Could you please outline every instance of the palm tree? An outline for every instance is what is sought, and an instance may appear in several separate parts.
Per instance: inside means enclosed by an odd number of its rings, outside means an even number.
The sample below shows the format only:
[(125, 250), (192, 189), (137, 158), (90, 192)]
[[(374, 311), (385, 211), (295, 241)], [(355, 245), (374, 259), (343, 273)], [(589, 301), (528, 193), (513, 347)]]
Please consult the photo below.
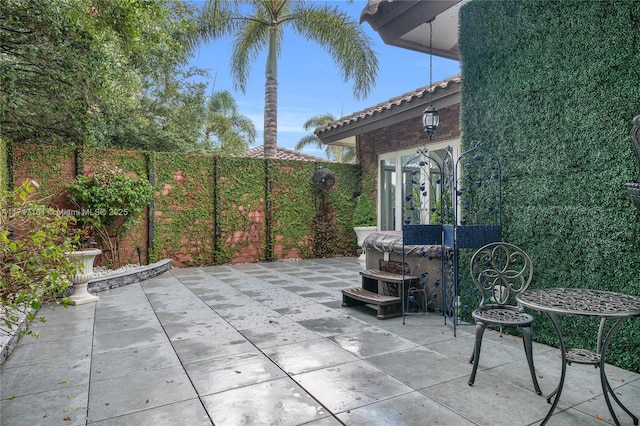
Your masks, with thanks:
[[(320, 149), (325, 148), (325, 153), (328, 159), (341, 163), (353, 163), (355, 160), (355, 147), (346, 147), (334, 145), (323, 145), (323, 142), (313, 133), (299, 140), (293, 149), (300, 151), (305, 147), (310, 145), (315, 146)], [(304, 124), (304, 129), (308, 131), (327, 124), (336, 120), (330, 112), (322, 115), (313, 117), (307, 120)]]
[(251, 65), (262, 49), (268, 49), (265, 78), (264, 139), (264, 158), (274, 158), (277, 145), (277, 88), (278, 82), (277, 61), (280, 56), (285, 25), (306, 39), (317, 43), (328, 52), (340, 69), (344, 81), (354, 80), (353, 88), (354, 96), (358, 99), (366, 97), (375, 82), (378, 66), (377, 59), (371, 47), (371, 41), (358, 24), (336, 6), (323, 5), (319, 3), (302, 0), (208, 0), (203, 10), (200, 36), (202, 40), (215, 39), (230, 35), (235, 39), (231, 61), (231, 70), (236, 88), (245, 91)]
[(220, 152), (226, 154), (240, 154), (247, 150), (248, 146), (255, 141), (256, 135), (256, 130), (252, 121), (247, 117), (238, 113), (235, 101), (229, 91), (220, 91), (212, 93), (207, 104), (205, 127), (204, 131), (205, 139), (209, 149), (214, 152)]

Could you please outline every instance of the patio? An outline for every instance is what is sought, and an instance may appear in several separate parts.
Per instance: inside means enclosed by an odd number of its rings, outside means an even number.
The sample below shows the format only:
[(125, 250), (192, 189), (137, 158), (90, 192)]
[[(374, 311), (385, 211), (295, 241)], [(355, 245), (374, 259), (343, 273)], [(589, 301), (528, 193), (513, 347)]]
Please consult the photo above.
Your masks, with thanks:
[[(23, 337), (5, 364), (0, 374), (0, 424), (5, 425), (198, 425), (424, 425), (539, 425), (550, 405), (534, 392), (520, 339), (490, 331), (485, 334), (479, 370), (474, 387), (468, 385), (474, 326), (460, 326), (456, 337), (438, 314), (409, 315), (404, 326), (401, 318), (378, 321), (372, 308), (362, 307), (342, 308), (341, 288), (360, 286), (359, 265), (354, 257), (177, 269), (146, 281), (99, 293), (100, 301), (95, 304), (42, 309), (48, 322), (34, 325), (41, 332), (40, 338)], [(569, 367), (561, 401), (549, 424), (562, 425), (592, 425), (613, 424), (601, 394), (598, 369), (574, 364)], [(553, 391), (560, 377), (560, 360), (557, 349), (534, 343), (534, 357), (538, 379), (544, 395)], [(619, 399), (637, 414), (640, 403), (640, 374), (609, 366), (606, 371)], [(621, 424), (632, 424), (631, 417), (616, 409)]]

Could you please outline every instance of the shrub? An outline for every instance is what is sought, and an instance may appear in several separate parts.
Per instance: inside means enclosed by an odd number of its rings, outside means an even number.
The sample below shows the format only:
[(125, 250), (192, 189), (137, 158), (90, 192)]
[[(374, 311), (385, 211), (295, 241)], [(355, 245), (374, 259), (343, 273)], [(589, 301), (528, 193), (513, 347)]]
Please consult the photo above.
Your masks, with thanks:
[(118, 254), (119, 240), (139, 219), (141, 213), (151, 200), (152, 188), (148, 181), (139, 177), (125, 175), (121, 169), (103, 164), (96, 172), (90, 175), (77, 177), (74, 181), (67, 185), (70, 199), (78, 209), (78, 224), (98, 243), (105, 254), (110, 255), (111, 266), (119, 267), (120, 263)]
[(353, 220), (353, 227), (377, 226), (375, 212), (366, 195), (363, 194), (359, 196), (354, 213)]
[[(58, 211), (45, 206), (44, 200), (35, 199), (37, 184), (32, 181), (26, 181), (13, 191), (3, 191), (0, 200), (0, 335), (13, 334), (25, 321), (32, 322), (35, 318), (36, 312), (44, 302), (54, 300), (66, 290), (68, 283), (66, 277), (76, 272), (76, 267), (65, 257), (65, 252), (72, 251), (75, 247), (77, 242), (68, 225), (74, 222), (74, 217), (60, 215)], [(60, 299), (65, 306), (68, 299)], [(26, 334), (37, 334), (30, 331)]]

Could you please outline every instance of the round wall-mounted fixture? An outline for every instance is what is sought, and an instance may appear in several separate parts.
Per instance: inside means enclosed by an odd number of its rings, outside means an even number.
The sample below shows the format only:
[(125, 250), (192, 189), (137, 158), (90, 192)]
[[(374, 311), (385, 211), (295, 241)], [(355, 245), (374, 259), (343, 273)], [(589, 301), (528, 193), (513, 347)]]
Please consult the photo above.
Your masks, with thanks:
[(333, 187), (335, 183), (335, 174), (330, 170), (326, 168), (320, 168), (314, 173), (313, 178), (314, 183), (319, 190), (325, 191)]

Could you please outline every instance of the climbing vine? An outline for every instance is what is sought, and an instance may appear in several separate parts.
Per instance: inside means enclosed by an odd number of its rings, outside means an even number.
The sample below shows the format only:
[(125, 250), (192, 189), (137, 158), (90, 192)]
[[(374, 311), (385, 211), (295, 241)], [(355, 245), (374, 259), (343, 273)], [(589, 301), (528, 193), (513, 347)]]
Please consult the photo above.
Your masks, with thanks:
[(214, 263), (214, 250), (213, 185), (214, 156), (206, 155), (177, 155), (173, 153), (156, 153), (154, 168), (155, 191), (154, 196), (154, 234), (152, 259), (173, 258), (185, 265), (208, 265)]
[[(40, 184), (39, 197), (59, 198), (64, 191), (64, 185), (73, 180), (75, 176), (74, 155), (74, 148), (70, 146), (59, 147), (47, 146), (25, 145), (14, 145), (13, 150), (13, 172), (15, 176), (24, 179), (34, 179)], [(14, 185), (20, 182), (13, 182)]]
[[(266, 260), (266, 254), (265, 193), (266, 172), (264, 160), (252, 158), (220, 158), (217, 163), (216, 176), (217, 207), (218, 215), (217, 220), (220, 242), (220, 256), (218, 260), (224, 263), (234, 260), (242, 252), (249, 256), (251, 252), (258, 260)], [(249, 258), (241, 260), (249, 262)]]
[[(332, 227), (333, 231), (332, 237), (327, 239), (328, 251), (331, 255), (354, 256), (357, 248), (355, 232), (353, 230), (353, 215), (355, 207), (355, 194), (360, 193), (361, 183), (361, 167), (348, 164), (331, 164), (330, 168), (336, 175), (336, 185), (326, 193), (326, 201), (330, 207), (335, 223)], [(321, 198), (316, 195), (316, 204), (319, 205)]]
[(312, 228), (313, 218), (317, 210), (313, 203), (303, 201), (314, 191), (312, 177), (317, 167), (317, 163), (293, 161), (276, 160), (271, 162), (270, 173), (270, 179), (272, 183), (273, 213), (273, 232), (276, 252), (280, 252), (283, 257), (290, 256), (308, 258), (311, 254), (312, 241), (313, 237)]
[[(123, 175), (149, 181), (153, 187), (151, 210), (144, 208), (138, 224), (125, 233), (118, 247), (122, 263), (133, 263), (172, 258), (178, 266), (219, 264), (299, 257), (304, 258), (354, 254), (356, 246), (351, 223), (355, 204), (354, 193), (361, 191), (359, 167), (347, 164), (317, 163), (277, 160), (269, 160), (268, 166), (263, 158), (226, 158), (209, 155), (177, 155), (173, 153), (121, 151), (82, 147), (54, 147), (17, 145), (15, 154), (9, 154), (2, 164), (6, 166), (8, 176), (14, 173), (17, 179), (34, 178), (42, 182), (43, 193), (51, 195), (58, 209), (74, 209), (73, 205), (62, 190), (78, 176), (89, 176), (104, 164), (122, 170)], [(315, 186), (312, 178), (318, 167), (329, 167), (336, 175), (336, 186), (322, 194)], [(272, 203), (270, 230), (271, 240), (267, 240), (267, 200)], [(267, 180), (272, 190), (267, 191)]]

